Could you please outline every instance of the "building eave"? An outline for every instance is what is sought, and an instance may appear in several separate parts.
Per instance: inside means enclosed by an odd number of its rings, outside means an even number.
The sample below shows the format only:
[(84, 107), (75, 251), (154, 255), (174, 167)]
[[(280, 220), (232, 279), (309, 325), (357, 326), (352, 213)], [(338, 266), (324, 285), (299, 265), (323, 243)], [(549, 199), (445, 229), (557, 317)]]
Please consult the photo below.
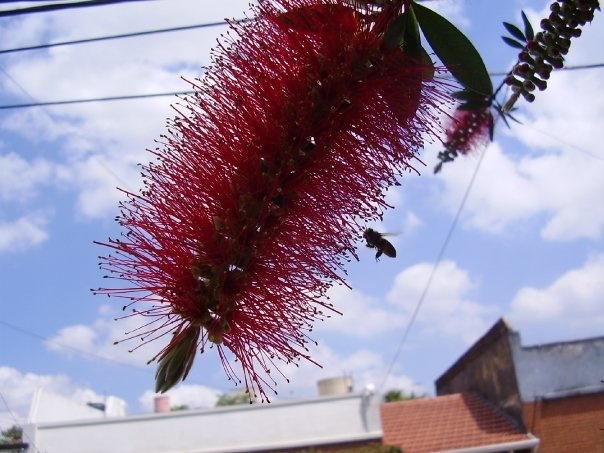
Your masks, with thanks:
[[(347, 443), (365, 442), (376, 441), (381, 441), (382, 437), (382, 430), (355, 436), (336, 436), (309, 438), (302, 441), (298, 440), (290, 442), (280, 442), (272, 444), (265, 443), (256, 445), (252, 445), (246, 446), (244, 451), (240, 448), (232, 448), (212, 449), (212, 453), (228, 453), (263, 452), (301, 448), (326, 446)], [(179, 451), (179, 453), (206, 453), (208, 450), (193, 450), (185, 452)]]
[(488, 453), (511, 452), (516, 450), (529, 449), (535, 449), (539, 444), (539, 439), (530, 434), (527, 434), (528, 438), (529, 439), (502, 443), (480, 446), (449, 450), (442, 450), (434, 453)]

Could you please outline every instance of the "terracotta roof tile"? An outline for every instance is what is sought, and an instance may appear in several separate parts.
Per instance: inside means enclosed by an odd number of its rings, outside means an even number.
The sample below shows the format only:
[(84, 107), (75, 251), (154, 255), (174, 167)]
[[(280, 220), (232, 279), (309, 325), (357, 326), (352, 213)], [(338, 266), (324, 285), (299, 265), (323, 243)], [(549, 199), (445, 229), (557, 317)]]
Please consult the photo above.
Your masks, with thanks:
[(382, 404), (381, 413), (384, 444), (398, 446), (406, 453), (426, 453), (528, 440), (528, 435), (524, 433), (507, 418), (479, 396), (472, 393), (461, 393), (432, 398), (411, 400)]

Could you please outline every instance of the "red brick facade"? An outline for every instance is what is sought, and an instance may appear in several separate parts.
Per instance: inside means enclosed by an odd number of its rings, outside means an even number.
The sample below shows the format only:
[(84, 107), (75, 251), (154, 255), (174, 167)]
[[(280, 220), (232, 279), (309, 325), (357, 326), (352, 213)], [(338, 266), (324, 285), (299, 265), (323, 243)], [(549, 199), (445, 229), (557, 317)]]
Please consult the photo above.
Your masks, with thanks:
[(523, 416), (526, 427), (533, 434), (541, 440), (539, 453), (604, 453), (604, 393), (567, 397), (557, 399), (543, 400), (532, 403), (523, 403)]
[(513, 331), (505, 320), (501, 319), (444, 373), (436, 382), (437, 394), (444, 395), (459, 392), (475, 392), (502, 409), (528, 432), (540, 439), (539, 453), (604, 453), (604, 385), (599, 384), (604, 356), (604, 336), (571, 341), (545, 344), (525, 347), (521, 345), (519, 333)]

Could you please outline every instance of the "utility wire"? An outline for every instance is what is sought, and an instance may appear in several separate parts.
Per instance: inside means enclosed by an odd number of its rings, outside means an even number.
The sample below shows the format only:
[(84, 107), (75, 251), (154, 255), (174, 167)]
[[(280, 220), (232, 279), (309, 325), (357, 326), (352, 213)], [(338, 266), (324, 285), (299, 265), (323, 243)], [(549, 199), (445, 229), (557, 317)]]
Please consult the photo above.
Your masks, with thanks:
[[(123, 188), (128, 188), (128, 184), (118, 175), (94, 155), (90, 157), (101, 167), (117, 181), (121, 184)], [(14, 85), (18, 87), (20, 91), (26, 95), (33, 103), (39, 103), (25, 88), (2, 67), (0, 65), (0, 70)], [(43, 111), (50, 120), (54, 122), (56, 121), (51, 112), (42, 105), (40, 105)]]
[[(15, 104), (0, 105), (0, 110), (16, 109), (23, 108), (29, 108), (43, 106), (51, 106), (75, 104), (128, 100), (140, 99), (171, 96), (186, 95), (192, 94), (195, 92), (191, 90), (184, 91), (169, 92), (134, 95), (127, 95), (100, 97), (79, 99), (39, 102), (34, 102)], [(600, 63), (596, 64), (582, 65), (566, 67), (558, 70), (578, 70), (585, 69), (604, 68), (604, 63)], [(490, 73), (491, 76), (504, 75), (504, 73)]]
[(48, 12), (67, 9), (108, 5), (132, 2), (148, 1), (150, 0), (91, 0), (87, 1), (83, 1), (66, 3), (56, 3), (34, 6), (10, 10), (0, 10), (0, 17), (5, 17), (26, 14)]
[(66, 41), (62, 41), (16, 48), (0, 50), (0, 54), (5, 54), (26, 51), (45, 49), (55, 47), (89, 43), (109, 40), (129, 38), (156, 34), (181, 31), (227, 25), (229, 23), (225, 21), (218, 21), (220, 22), (215, 22), (159, 29), (105, 36)]
[[(589, 64), (569, 66), (565, 66), (561, 68), (556, 69), (556, 71), (582, 70), (589, 69), (604, 68), (604, 63), (595, 63), (593, 64)], [(509, 71), (506, 72), (500, 71), (491, 73), (488, 74), (492, 77), (505, 76), (509, 74)]]
[(538, 128), (523, 123), (519, 123), (514, 125), (516, 127), (518, 126), (527, 128), (539, 133), (553, 140), (563, 144), (594, 159), (604, 162), (604, 157), (596, 153), (590, 151), (584, 148), (580, 147), (575, 144), (554, 135), (548, 132)]
[(27, 108), (36, 107), (51, 106), (100, 102), (140, 99), (159, 97), (174, 96), (191, 94), (195, 91), (188, 90), (186, 91), (155, 93), (135, 95), (130, 95), (114, 96), (80, 99), (40, 102), (34, 102), (18, 104), (6, 105), (0, 106), (0, 110), (5, 109)]
[(425, 300), (444, 255), (453, 234), (457, 226), (482, 163), (486, 154), (486, 150), (483, 150), (464, 194), (454, 218), (442, 244), (431, 272), (424, 288), (418, 300), (393, 357), (393, 358), (387, 370), (383, 380), (378, 389), (378, 394), (380, 394), (397, 361), (411, 329), (417, 318), (419, 311)]
[[(0, 390), (0, 398), (14, 422), (15, 427), (16, 426), (21, 426), (21, 424), (18, 419), (14, 412), (11, 410), (2, 392)], [(39, 451), (32, 439), (28, 436), (26, 432), (22, 430), (22, 438), (26, 437), (30, 445), (37, 451)]]
[(51, 344), (71, 351), (107, 362), (135, 369), (142, 372), (148, 373), (151, 371), (147, 368), (141, 367), (125, 362), (117, 360), (91, 352), (84, 350), (62, 343), (55, 341), (36, 333), (2, 320), (0, 320), (0, 325), (25, 335), (35, 338), (48, 344)]

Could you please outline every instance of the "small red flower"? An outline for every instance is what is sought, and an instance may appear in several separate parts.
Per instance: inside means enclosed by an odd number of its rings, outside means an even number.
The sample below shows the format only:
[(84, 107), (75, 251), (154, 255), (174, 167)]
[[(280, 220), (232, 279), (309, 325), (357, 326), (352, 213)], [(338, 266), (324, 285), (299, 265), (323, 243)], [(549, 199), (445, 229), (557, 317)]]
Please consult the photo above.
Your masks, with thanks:
[(480, 150), (490, 142), (493, 128), (493, 119), (489, 106), (484, 108), (473, 110), (467, 110), (457, 109), (446, 130), (446, 138), (445, 147), (457, 153), (464, 155), (476, 150)]
[(384, 190), (397, 182), (397, 176), (411, 167), (437, 113), (433, 112), (445, 96), (435, 83), (421, 80), (426, 70), (400, 51), (383, 52), (381, 43), (390, 15), (376, 18), (367, 10), (354, 10), (347, 1), (277, 0), (261, 2), (255, 20), (231, 25), (236, 36), (227, 48), (220, 45), (203, 80), (195, 84), (196, 94), (184, 100), (160, 148), (151, 152), (157, 160), (143, 167), (144, 187), (140, 194), (128, 193), (117, 220), (124, 229), (123, 238), (101, 243), (114, 251), (100, 260), (109, 277), (128, 282), (124, 288), (101, 288), (98, 292), (130, 299), (131, 316), (148, 317), (150, 322), (132, 335), (147, 342), (171, 333), (169, 344), (153, 358), (159, 361), (156, 390), (163, 392), (186, 377), (198, 349), (203, 351), (208, 342), (217, 349), (228, 377), (240, 382), (229, 359), (231, 353), (240, 364), (245, 388), (262, 397), (277, 384), (270, 374), (278, 362), (312, 361), (305, 348), (314, 321), (335, 311), (323, 296), (334, 281), (343, 284), (345, 262), (355, 255), (355, 243), (362, 235), (362, 220), (377, 220), (387, 206), (383, 199)]

